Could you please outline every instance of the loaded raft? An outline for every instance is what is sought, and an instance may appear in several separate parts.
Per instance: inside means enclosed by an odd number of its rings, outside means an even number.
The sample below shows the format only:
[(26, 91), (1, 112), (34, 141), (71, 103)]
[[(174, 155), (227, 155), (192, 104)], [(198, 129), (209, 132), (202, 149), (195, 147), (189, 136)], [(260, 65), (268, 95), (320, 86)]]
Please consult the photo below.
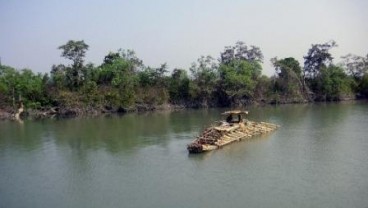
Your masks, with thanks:
[(255, 136), (267, 133), (276, 130), (279, 126), (275, 124), (263, 122), (256, 122), (247, 120), (242, 118), (243, 115), (247, 115), (249, 113), (246, 111), (227, 111), (221, 114), (227, 116), (226, 120), (218, 122), (218, 124), (210, 127), (206, 129), (191, 143), (187, 147), (189, 153), (200, 153), (217, 149), (228, 144)]

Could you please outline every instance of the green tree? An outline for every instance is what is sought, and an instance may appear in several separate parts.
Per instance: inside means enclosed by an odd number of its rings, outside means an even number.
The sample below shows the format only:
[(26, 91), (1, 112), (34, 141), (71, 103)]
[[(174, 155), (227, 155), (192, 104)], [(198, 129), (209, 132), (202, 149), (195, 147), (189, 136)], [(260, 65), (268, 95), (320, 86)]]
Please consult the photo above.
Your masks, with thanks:
[(220, 80), (217, 92), (221, 105), (241, 105), (249, 100), (254, 99), (255, 87), (257, 86), (257, 82), (260, 77), (262, 68), (260, 64), (263, 60), (263, 55), (259, 47), (253, 46), (248, 47), (245, 43), (238, 41), (235, 46), (231, 46), (225, 47), (224, 51), (221, 54), (220, 64), (219, 68)]
[(23, 69), (19, 71), (11, 67), (1, 65), (0, 68), (0, 93), (4, 95), (6, 99), (5, 103), (11, 104), (14, 108), (17, 107), (18, 101), (23, 101), (27, 107), (35, 108), (40, 106), (44, 103), (47, 103), (47, 99), (44, 93), (44, 75), (39, 73), (35, 74), (29, 69)]
[(87, 80), (81, 88), (80, 91), (82, 95), (82, 97), (85, 103), (90, 106), (93, 106), (99, 102), (101, 97), (98, 93), (98, 89), (97, 85), (95, 81), (89, 80), (88, 82)]
[(43, 81), (44, 77), (41, 73), (35, 74), (29, 69), (23, 69), (20, 74), (19, 81), (19, 89), (22, 96), (22, 98), (26, 106), (31, 108), (35, 108), (39, 107), (46, 102), (46, 98), (44, 92), (43, 84), (44, 80)]
[(196, 101), (200, 102), (202, 106), (207, 106), (209, 105), (215, 91), (218, 80), (218, 75), (217, 71), (218, 67), (217, 62), (216, 64), (215, 59), (210, 56), (204, 57), (206, 56), (201, 56), (196, 63), (192, 63), (190, 69), (191, 75), (192, 73), (193, 80), (192, 93), (191, 91), (192, 96)]
[(257, 84), (257, 81), (261, 74), (261, 67), (260, 63), (255, 61), (239, 60), (234, 60), (227, 64), (221, 64), (219, 68), (220, 74), (220, 85), (228, 100), (231, 104), (240, 105), (249, 100), (254, 98), (254, 94), (255, 88)]
[(60, 90), (64, 88), (65, 85), (66, 87), (66, 66), (62, 64), (58, 64), (60, 65), (53, 65), (51, 71), (51, 77), (52, 83), (56, 88), (56, 89)]
[(71, 66), (66, 68), (66, 80), (67, 84), (70, 89), (74, 90), (81, 86), (84, 79), (83, 75), (83, 65), (85, 54), (89, 47), (83, 40), (79, 41), (69, 40), (66, 44), (58, 47), (58, 49), (62, 50), (62, 52), (61, 56), (72, 61), (73, 63)]
[(116, 60), (121, 58), (120, 53), (118, 52), (109, 52), (109, 54), (108, 54), (104, 57), (103, 64), (111, 64)]
[(0, 68), (0, 88), (1, 92), (5, 95), (6, 99), (5, 103), (11, 103), (14, 108), (16, 107), (16, 100), (21, 96), (19, 86), (19, 76), (20, 78), (19, 72), (15, 69), (11, 67), (3, 65), (1, 65)]
[(189, 88), (190, 80), (188, 76), (186, 71), (183, 69), (174, 69), (171, 76), (169, 90), (170, 97), (170, 101), (173, 103), (182, 103), (189, 100)]
[(275, 88), (276, 92), (279, 92), (288, 99), (292, 99), (303, 100), (303, 88), (302, 79), (301, 68), (298, 61), (292, 57), (286, 58), (279, 60), (276, 57), (270, 60), (275, 68), (276, 73)]
[(138, 71), (139, 84), (140, 86), (145, 88), (146, 87), (154, 86), (155, 84), (155, 69), (154, 69), (150, 67), (146, 67), (145, 69), (139, 72)]
[(62, 52), (61, 56), (68, 59), (73, 61), (73, 65), (72, 63), (73, 68), (81, 68), (83, 65), (85, 54), (89, 47), (83, 40), (79, 41), (69, 40), (66, 44), (58, 47), (58, 49), (62, 50)]
[(351, 88), (351, 82), (352, 80), (345, 74), (343, 69), (340, 67), (332, 65), (328, 66), (330, 67), (323, 67), (320, 71), (320, 75), (316, 81), (318, 90), (317, 95), (319, 100), (330, 100), (328, 101), (336, 100), (340, 100), (347, 96), (350, 97), (352, 93)]
[(109, 52), (104, 58), (103, 64), (99, 68), (99, 74), (97, 80), (99, 84), (112, 85), (117, 86), (123, 78), (122, 77), (124, 74), (129, 75), (135, 75), (139, 68), (143, 67), (142, 61), (135, 56), (135, 52), (131, 50), (126, 51), (121, 49), (117, 52)]
[(309, 50), (307, 55), (305, 56), (304, 57), (304, 77), (307, 78), (315, 78), (320, 72), (320, 70), (324, 67), (328, 67), (332, 62), (333, 58), (329, 51), (331, 49), (334, 47), (338, 47), (335, 41), (331, 41), (321, 44), (312, 44), (312, 46)]
[(121, 56), (124, 60), (130, 63), (131, 70), (135, 72), (136, 72), (144, 67), (143, 62), (142, 60), (138, 58), (134, 50), (130, 50), (130, 49), (127, 50), (119, 49)]
[(137, 77), (135, 71), (137, 64), (129, 58), (123, 54), (118, 55), (113, 53), (109, 53), (106, 57), (105, 55), (104, 63), (100, 67), (100, 71), (98, 81), (99, 83), (107, 85), (119, 89), (119, 96), (113, 96), (118, 99), (119, 99), (119, 103), (124, 107), (128, 107), (135, 102), (135, 87), (137, 83)]
[(160, 67), (154, 68), (150, 67), (146, 67), (138, 72), (140, 97), (140, 102), (146, 103), (150, 105), (167, 103), (169, 99), (169, 95), (168, 88), (170, 84), (170, 78), (166, 76), (167, 71), (168, 72), (167, 68), (168, 68), (166, 63), (160, 65)]
[(97, 82), (99, 77), (99, 71), (98, 67), (94, 67), (96, 66), (92, 63), (88, 63), (84, 68), (83, 66), (83, 72), (84, 82), (91, 82), (89, 81)]

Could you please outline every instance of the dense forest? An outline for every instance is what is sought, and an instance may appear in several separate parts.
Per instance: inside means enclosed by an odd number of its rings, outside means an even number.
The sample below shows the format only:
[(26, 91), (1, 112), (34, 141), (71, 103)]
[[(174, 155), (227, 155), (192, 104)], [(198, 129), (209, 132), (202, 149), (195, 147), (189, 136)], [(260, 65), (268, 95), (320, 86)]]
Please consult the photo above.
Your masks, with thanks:
[(294, 57), (276, 58), (271, 59), (275, 72), (271, 78), (262, 74), (263, 53), (258, 46), (249, 46), (242, 42), (238, 42), (233, 46), (225, 47), (218, 57), (202, 56), (187, 69), (173, 69), (169, 71), (167, 64), (163, 64), (157, 68), (144, 65), (132, 50), (119, 50), (115, 52), (111, 52), (104, 57), (101, 65), (97, 66), (91, 63), (86, 64), (84, 59), (89, 47), (84, 41), (76, 41), (70, 40), (64, 45), (60, 46), (61, 56), (72, 61), (69, 65), (58, 64), (51, 67), (50, 73), (35, 73), (29, 69), (18, 70), (10, 66), (0, 65), (0, 108), (2, 112), (14, 113), (21, 103), (25, 105), (26, 112), (38, 111), (49, 114), (74, 115), (89, 113), (119, 112), (151, 110), (165, 106), (178, 107), (237, 107), (255, 103), (296, 103), (320, 101), (334, 101), (364, 98), (368, 98), (368, 53), (365, 57), (351, 54), (342, 57), (342, 63), (334, 63), (330, 50), (338, 45), (333, 41), (321, 44), (313, 44), (304, 57), (303, 67)]

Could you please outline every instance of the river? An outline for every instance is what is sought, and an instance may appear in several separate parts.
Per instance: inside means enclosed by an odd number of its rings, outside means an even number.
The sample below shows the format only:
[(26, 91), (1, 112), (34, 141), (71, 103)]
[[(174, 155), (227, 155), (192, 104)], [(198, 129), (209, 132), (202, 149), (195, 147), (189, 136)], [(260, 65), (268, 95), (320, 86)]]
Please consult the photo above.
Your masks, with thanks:
[(282, 208), (293, 207), (368, 207), (368, 103), (333, 103), (325, 104), (289, 105), (258, 107), (250, 107), (249, 120), (273, 122), (281, 126), (277, 131), (245, 141), (235, 143), (213, 152), (196, 155), (189, 155), (186, 150), (186, 146), (204, 127), (221, 118), (220, 113), (227, 109), (211, 109), (187, 110), (172, 112), (159, 112), (88, 118), (65, 119), (27, 120), (22, 124), (9, 121), (0, 121), (0, 207), (8, 208), (15, 207), (120, 207), (128, 208), (155, 207), (159, 208), (180, 207), (186, 208), (195, 207), (278, 207)]

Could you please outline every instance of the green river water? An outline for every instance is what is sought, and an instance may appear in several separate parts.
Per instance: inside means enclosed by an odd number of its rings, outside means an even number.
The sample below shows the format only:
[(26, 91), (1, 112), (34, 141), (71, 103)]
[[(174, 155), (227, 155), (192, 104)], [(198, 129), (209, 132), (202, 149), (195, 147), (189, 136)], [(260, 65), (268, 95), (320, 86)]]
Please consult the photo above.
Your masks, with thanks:
[(116, 207), (131, 208), (152, 207), (156, 208), (235, 207), (334, 207), (368, 207), (368, 103), (357, 103), (287, 105), (249, 108), (249, 120), (273, 122), (281, 126), (278, 130), (270, 134), (226, 146), (219, 150), (199, 155), (188, 155), (186, 145), (191, 142), (200, 131), (211, 123), (221, 118), (220, 113), (226, 109), (211, 109), (187, 110), (172, 112), (160, 112), (91, 118), (61, 119), (50, 119), (35, 121), (26, 120), (23, 124), (9, 121), (0, 121), (0, 208), (25, 207)]

